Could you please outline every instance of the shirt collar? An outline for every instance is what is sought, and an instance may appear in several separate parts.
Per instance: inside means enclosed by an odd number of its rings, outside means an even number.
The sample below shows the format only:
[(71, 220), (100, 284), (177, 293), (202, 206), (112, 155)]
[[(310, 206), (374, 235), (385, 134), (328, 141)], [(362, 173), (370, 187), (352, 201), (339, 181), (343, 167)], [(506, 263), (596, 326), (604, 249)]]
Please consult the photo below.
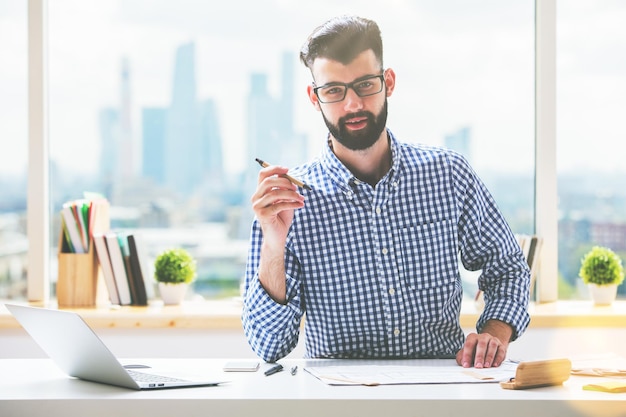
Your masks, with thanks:
[[(344, 188), (350, 188), (352, 184), (360, 182), (345, 166), (336, 156), (333, 151), (330, 144), (330, 140), (328, 140), (322, 151), (321, 163), (332, 180)], [(388, 181), (398, 173), (401, 165), (401, 155), (400, 148), (395, 137), (390, 130), (387, 130), (392, 157), (392, 164), (388, 173), (381, 179), (380, 184)]]

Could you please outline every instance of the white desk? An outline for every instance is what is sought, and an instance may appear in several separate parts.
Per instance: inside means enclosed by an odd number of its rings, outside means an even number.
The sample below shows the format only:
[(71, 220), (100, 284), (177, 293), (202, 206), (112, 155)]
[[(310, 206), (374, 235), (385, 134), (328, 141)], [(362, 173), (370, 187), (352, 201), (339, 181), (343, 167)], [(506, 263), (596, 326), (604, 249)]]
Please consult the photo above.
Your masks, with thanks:
[[(230, 379), (230, 383), (221, 386), (150, 391), (136, 391), (68, 378), (49, 359), (0, 359), (0, 417), (23, 416), (92, 416), (115, 417), (133, 416), (166, 417), (221, 416), (304, 416), (326, 417), (409, 416), (493, 416), (504, 417), (531, 416), (535, 417), (550, 416), (626, 416), (626, 394), (617, 394), (583, 391), (581, 385), (598, 379), (573, 376), (562, 386), (513, 391), (502, 389), (497, 383), (442, 385), (403, 385), (370, 387), (360, 386), (328, 386), (302, 370), (306, 366), (329, 364), (345, 364), (347, 361), (324, 361), (286, 360), (281, 361), (287, 370), (267, 377), (262, 372), (271, 365), (265, 363), (256, 373), (222, 373), (221, 368), (226, 359), (168, 359), (122, 360), (123, 363), (142, 363), (154, 366), (165, 363), (187, 368), (193, 365), (197, 371)], [(423, 365), (422, 361), (394, 361), (394, 363)], [(299, 372), (293, 377), (288, 370), (296, 364)], [(440, 361), (448, 366), (454, 361)], [(380, 363), (384, 361), (368, 361), (365, 363)]]

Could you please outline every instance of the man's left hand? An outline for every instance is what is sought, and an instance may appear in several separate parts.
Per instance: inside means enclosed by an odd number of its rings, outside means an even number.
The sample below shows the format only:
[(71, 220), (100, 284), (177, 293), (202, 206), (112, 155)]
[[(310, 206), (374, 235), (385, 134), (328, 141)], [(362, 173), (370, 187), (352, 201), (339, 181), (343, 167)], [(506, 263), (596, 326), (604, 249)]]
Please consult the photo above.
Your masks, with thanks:
[(487, 368), (500, 366), (506, 357), (507, 348), (513, 332), (511, 327), (507, 324), (498, 320), (489, 320), (483, 328), (480, 334), (470, 333), (467, 337), (463, 347), (456, 355), (456, 360), (458, 364), (464, 367)]

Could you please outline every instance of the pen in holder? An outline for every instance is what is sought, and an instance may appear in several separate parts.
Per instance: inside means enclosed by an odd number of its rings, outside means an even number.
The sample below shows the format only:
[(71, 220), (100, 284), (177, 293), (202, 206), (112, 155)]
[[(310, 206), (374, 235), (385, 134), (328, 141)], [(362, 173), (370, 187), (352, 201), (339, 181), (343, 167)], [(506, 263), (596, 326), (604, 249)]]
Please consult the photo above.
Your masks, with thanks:
[(57, 298), (59, 307), (94, 307), (96, 304), (97, 291), (99, 278), (99, 267), (95, 256), (94, 245), (90, 245), (88, 253), (67, 253), (62, 251), (61, 240), (63, 238), (62, 233), (59, 242), (58, 265), (58, 276), (56, 288)]
[[(97, 259), (94, 245), (90, 235), (87, 239), (88, 244), (86, 253), (76, 253), (71, 250), (62, 227), (59, 235), (58, 248), (58, 274), (56, 288), (58, 307), (94, 307), (100, 302), (105, 300), (106, 290)], [(105, 200), (99, 200), (90, 203), (90, 210), (96, 210), (89, 218), (91, 225), (85, 228), (85, 234), (106, 230), (110, 227), (109, 212), (109, 203)]]

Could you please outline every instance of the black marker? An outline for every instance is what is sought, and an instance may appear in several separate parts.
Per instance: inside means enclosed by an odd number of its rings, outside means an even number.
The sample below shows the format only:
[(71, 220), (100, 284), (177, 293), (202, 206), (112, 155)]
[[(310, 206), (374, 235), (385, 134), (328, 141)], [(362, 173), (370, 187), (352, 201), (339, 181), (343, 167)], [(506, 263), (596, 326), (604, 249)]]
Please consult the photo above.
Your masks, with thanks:
[(281, 364), (277, 364), (277, 365), (269, 369), (264, 372), (265, 376), (269, 376), (274, 374), (283, 370), (283, 366)]

